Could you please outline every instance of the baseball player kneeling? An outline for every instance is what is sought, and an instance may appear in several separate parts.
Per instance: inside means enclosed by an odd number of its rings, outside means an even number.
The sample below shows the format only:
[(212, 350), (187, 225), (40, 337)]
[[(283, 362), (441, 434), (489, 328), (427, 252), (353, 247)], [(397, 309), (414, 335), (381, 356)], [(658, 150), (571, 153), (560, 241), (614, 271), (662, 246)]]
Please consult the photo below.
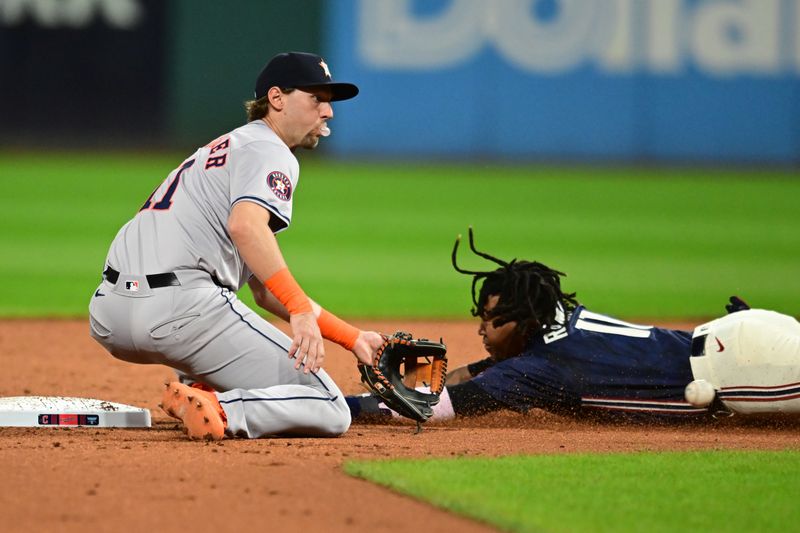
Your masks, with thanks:
[[(587, 309), (576, 300), (574, 293), (565, 293), (561, 287), (562, 273), (537, 262), (512, 260), (508, 263), (476, 250), (470, 228), (470, 245), (474, 253), (499, 265), (495, 270), (480, 272), (462, 270), (456, 263), (457, 241), (453, 251), (453, 264), (457, 271), (473, 276), (473, 315), (480, 318), (479, 334), (489, 357), (449, 372), (438, 402), (433, 408), (432, 420), (482, 414), (503, 408), (523, 412), (536, 407), (564, 414), (600, 414), (604, 416), (669, 420), (737, 413), (800, 412), (800, 324), (794, 318), (770, 311), (752, 310), (739, 298), (731, 296), (727, 315), (688, 332), (630, 323)], [(392, 414), (375, 395), (348, 397), (352, 415), (365, 418)], [(482, 281), (477, 298), (474, 287)]]
[[(327, 122), (334, 117), (331, 102), (352, 98), (359, 92), (355, 85), (333, 81), (327, 64), (317, 54), (285, 53), (271, 59), (256, 79), (254, 100), (246, 103), (249, 122), (200, 148), (179, 165), (143, 204), (136, 215), (118, 231), (108, 253), (101, 282), (90, 302), (91, 335), (115, 357), (135, 363), (168, 365), (177, 371), (180, 380), (166, 384), (161, 406), (167, 414), (183, 421), (189, 437), (221, 439), (225, 434), (252, 437), (279, 434), (334, 437), (348, 430), (351, 415), (338, 387), (321, 368), (325, 354), (322, 339), (327, 338), (351, 350), (358, 361), (368, 366), (384, 340), (377, 332), (360, 331), (319, 306), (305, 294), (288, 269), (274, 234), (289, 228), (300, 169), (293, 152), (298, 148), (313, 149), (330, 131)], [(291, 323), (291, 339), (241, 302), (235, 293), (247, 283), (258, 305)]]

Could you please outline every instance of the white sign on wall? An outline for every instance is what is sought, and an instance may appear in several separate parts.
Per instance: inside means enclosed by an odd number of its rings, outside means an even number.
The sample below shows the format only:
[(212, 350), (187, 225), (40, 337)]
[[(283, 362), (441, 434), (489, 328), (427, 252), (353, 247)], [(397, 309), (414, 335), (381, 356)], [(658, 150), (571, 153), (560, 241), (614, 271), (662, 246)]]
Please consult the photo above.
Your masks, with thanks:
[(30, 21), (40, 27), (49, 28), (65, 27), (70, 28), (84, 28), (90, 26), (97, 17), (110, 27), (124, 30), (136, 27), (141, 21), (144, 15), (143, 9), (138, 0), (0, 0), (0, 26), (15, 26)]
[[(414, 0), (360, 0), (358, 7), (358, 50), (363, 62), (376, 68), (395, 70), (434, 70), (466, 62), (486, 47), (492, 47), (502, 58), (522, 71), (554, 75), (589, 64), (606, 73), (626, 73), (642, 71), (660, 75), (681, 74), (689, 65), (710, 76), (752, 75), (764, 76), (800, 73), (800, 0), (453, 0), (434, 13), (420, 16), (413, 11)], [(537, 14), (542, 5), (547, 5), (546, 14)]]

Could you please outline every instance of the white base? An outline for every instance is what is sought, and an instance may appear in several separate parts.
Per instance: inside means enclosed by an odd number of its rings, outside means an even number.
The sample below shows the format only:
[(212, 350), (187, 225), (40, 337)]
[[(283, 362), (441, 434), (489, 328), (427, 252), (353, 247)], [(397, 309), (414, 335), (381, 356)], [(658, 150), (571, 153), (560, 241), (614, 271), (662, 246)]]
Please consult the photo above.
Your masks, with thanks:
[(0, 427), (75, 427), (79, 426), (94, 427), (151, 427), (151, 418), (149, 410), (128, 405), (95, 399), (70, 397), (25, 396), (21, 397), (0, 397)]

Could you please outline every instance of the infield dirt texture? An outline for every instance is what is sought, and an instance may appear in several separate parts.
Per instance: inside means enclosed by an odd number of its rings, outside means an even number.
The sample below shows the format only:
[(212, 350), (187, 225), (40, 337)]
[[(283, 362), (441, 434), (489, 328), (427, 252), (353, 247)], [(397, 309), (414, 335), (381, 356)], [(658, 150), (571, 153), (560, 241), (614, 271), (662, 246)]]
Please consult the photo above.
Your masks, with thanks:
[[(215, 444), (187, 441), (176, 423), (159, 410), (160, 382), (172, 374), (166, 367), (130, 365), (113, 359), (88, 337), (85, 320), (9, 320), (0, 322), (0, 351), (3, 355), (3, 371), (0, 375), (0, 395), (76, 395), (108, 399), (151, 409), (153, 428), (132, 430), (0, 428), (0, 464), (3, 474), (0, 502), (3, 531), (116, 531), (154, 531), (206, 532), (263, 530), (287, 532), (345, 531), (408, 532), (410, 527), (432, 532), (494, 531), (491, 527), (464, 519), (343, 474), (341, 467), (345, 460), (398, 457), (494, 456), (512, 454), (718, 449), (798, 449), (800, 424), (794, 420), (777, 423), (728, 419), (712, 424), (681, 426), (600, 425), (563, 418), (536, 411), (525, 416), (505, 413), (427, 427), (417, 436), (411, 424), (355, 425), (340, 439), (231, 439)], [(479, 353), (481, 347), (472, 322), (356, 322), (358, 326), (385, 330), (399, 326), (419, 336), (444, 335), (454, 356), (453, 366), (466, 362), (462, 354)], [(347, 394), (361, 392), (352, 356), (327, 342), (326, 368)]]
[[(0, 396), (55, 395), (92, 397), (150, 408), (154, 423), (150, 430), (45, 429), (0, 428), (0, 530), (5, 531), (275, 531), (486, 531), (492, 529), (345, 475), (340, 467), (348, 459), (701, 449), (800, 449), (800, 422), (731, 419), (703, 425), (651, 426), (581, 422), (536, 411), (525, 416), (504, 413), (434, 426), (414, 436), (412, 424), (355, 425), (339, 439), (225, 440), (218, 444), (190, 442), (158, 407), (161, 383), (173, 375), (167, 367), (130, 365), (113, 359), (89, 337), (86, 310), (112, 237), (183, 155), (136, 156), (84, 154), (52, 155), (0, 153), (0, 318)], [(757, 305), (797, 315), (800, 298), (800, 210), (800, 180), (792, 172), (559, 168), (470, 165), (348, 165), (304, 161), (293, 227), (279, 239), (289, 264), (309, 294), (356, 325), (389, 333), (403, 328), (418, 337), (445, 338), (452, 368), (484, 356), (474, 321), (468, 321), (470, 280), (453, 272), (449, 255), (455, 236), (474, 224), (479, 248), (503, 258), (537, 259), (569, 273), (565, 286), (591, 309), (629, 319), (681, 320), (686, 329), (722, 312), (727, 295), (738, 293)], [(325, 367), (346, 393), (361, 393), (353, 357), (329, 342)], [(466, 269), (492, 267), (463, 252)]]

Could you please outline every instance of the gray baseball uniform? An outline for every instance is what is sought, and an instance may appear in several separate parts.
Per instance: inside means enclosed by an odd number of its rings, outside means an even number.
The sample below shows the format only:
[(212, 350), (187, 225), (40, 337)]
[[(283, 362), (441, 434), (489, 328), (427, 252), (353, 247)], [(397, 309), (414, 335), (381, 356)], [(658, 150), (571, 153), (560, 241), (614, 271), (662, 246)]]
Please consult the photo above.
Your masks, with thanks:
[(227, 434), (254, 437), (275, 434), (334, 436), (346, 431), (350, 423), (349, 409), (338, 387), (322, 369), (316, 374), (295, 370), (287, 354), (292, 340), (238, 300), (235, 293), (252, 276), (225, 228), (234, 204), (244, 201), (257, 203), (270, 211), (270, 226), (274, 233), (286, 229), (291, 222), (293, 197), (298, 184), (299, 164), (289, 148), (262, 120), (250, 122), (198, 150), (172, 173), (116, 236), (107, 255), (105, 276), (89, 304), (91, 335), (118, 359), (145, 364), (163, 364), (174, 368), (184, 380), (204, 382), (214, 388), (228, 420)]

